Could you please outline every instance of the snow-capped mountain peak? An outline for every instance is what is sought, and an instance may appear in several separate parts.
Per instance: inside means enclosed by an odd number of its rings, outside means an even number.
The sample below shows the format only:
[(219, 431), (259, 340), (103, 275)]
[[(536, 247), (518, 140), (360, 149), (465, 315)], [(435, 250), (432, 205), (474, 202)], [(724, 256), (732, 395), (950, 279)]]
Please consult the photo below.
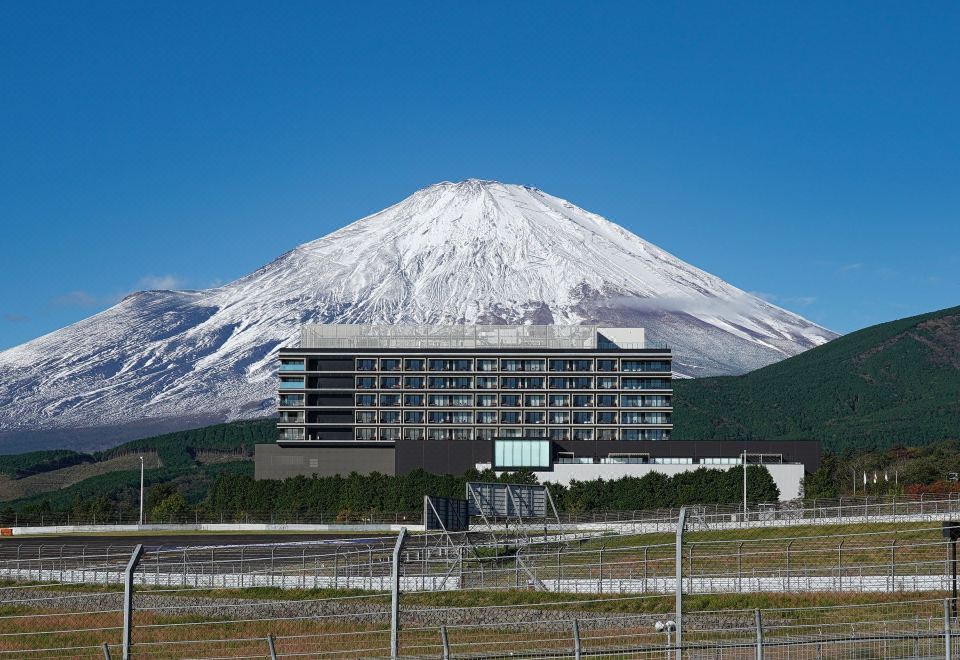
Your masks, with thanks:
[(651, 340), (672, 345), (679, 374), (693, 376), (744, 372), (830, 340), (835, 334), (743, 291), (675, 257), (608, 220), (533, 187), (470, 179), (431, 185), (392, 206), (296, 248), (254, 272), (222, 287), (199, 291), (148, 291), (132, 294), (110, 309), (56, 332), (0, 353), (0, 438), (22, 437), (25, 432), (96, 427), (103, 444), (155, 430), (268, 414), (274, 409), (274, 360), (277, 348), (295, 337), (302, 322), (415, 324), (528, 323), (642, 325)]

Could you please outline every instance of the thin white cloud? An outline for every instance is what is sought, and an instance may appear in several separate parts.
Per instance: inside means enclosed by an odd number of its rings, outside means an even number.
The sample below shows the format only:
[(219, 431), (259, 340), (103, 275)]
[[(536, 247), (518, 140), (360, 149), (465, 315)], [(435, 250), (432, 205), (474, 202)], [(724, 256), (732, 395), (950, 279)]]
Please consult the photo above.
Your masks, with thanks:
[(20, 314), (8, 313), (4, 313), (0, 318), (6, 322), (11, 323), (24, 323), (30, 320), (28, 316)]
[(840, 272), (849, 272), (861, 269), (864, 267), (864, 263), (860, 262), (851, 262), (853, 263), (844, 264), (839, 268)]
[(157, 276), (155, 275), (146, 275), (139, 280), (138, 287), (149, 290), (174, 290), (182, 288), (186, 284), (183, 279), (171, 274)]

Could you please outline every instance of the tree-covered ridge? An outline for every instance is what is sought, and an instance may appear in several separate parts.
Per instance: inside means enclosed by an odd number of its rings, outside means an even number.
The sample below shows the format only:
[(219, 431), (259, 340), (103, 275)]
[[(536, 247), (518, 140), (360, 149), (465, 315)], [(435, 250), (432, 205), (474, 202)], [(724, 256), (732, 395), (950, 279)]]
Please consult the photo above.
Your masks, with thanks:
[(845, 448), (880, 449), (896, 445), (920, 446), (944, 440), (960, 438), (960, 306), (878, 325), (845, 336), (796, 356), (742, 376), (675, 381), (674, 439), (819, 439), (826, 449), (837, 451)]

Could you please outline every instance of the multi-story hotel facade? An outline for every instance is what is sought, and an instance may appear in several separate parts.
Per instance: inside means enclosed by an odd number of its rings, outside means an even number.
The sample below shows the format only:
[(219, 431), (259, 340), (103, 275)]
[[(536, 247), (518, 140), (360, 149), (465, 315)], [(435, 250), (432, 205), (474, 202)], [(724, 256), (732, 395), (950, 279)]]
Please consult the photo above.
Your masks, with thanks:
[[(643, 328), (608, 328), (596, 326), (417, 326), (307, 325), (302, 328), (299, 346), (279, 350), (279, 436), (275, 445), (257, 445), (256, 473), (259, 478), (377, 472), (401, 475), (419, 467), (434, 473), (461, 474), (469, 468), (489, 466), (499, 470), (528, 469), (540, 474), (541, 480), (561, 481), (638, 474), (654, 469), (667, 472), (734, 463), (744, 448), (720, 442), (672, 442), (672, 356), (668, 347), (648, 344)], [(783, 443), (753, 443), (749, 455), (770, 464), (784, 464)]]

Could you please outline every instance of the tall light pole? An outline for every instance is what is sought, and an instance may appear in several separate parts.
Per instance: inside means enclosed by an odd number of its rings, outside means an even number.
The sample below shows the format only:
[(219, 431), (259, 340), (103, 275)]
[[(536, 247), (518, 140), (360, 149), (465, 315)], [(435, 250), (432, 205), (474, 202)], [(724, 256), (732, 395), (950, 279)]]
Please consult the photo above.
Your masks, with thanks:
[(745, 448), (742, 455), (743, 473), (743, 518), (745, 524), (747, 520), (747, 453)]
[(140, 456), (140, 495), (139, 524), (140, 525), (144, 525), (144, 460), (143, 456)]

